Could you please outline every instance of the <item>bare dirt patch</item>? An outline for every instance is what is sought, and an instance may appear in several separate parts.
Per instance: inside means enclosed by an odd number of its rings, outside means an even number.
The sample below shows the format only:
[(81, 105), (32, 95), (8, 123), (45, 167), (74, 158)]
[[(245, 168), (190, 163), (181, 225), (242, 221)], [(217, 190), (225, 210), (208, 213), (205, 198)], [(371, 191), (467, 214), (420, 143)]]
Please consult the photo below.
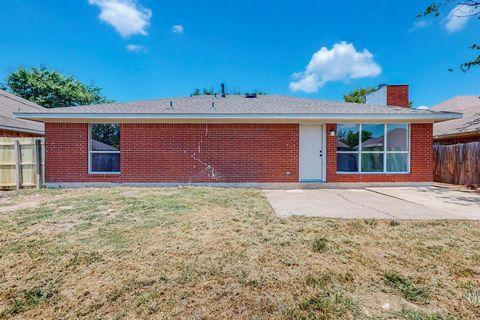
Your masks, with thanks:
[(0, 220), (0, 318), (21, 318), (192, 319), (427, 319), (480, 318), (480, 223), (461, 221), (424, 221), (342, 220), (315, 218), (275, 218), (261, 191), (254, 190), (195, 188), (112, 188), (107, 189), (46, 190), (9, 196), (12, 201), (20, 203), (41, 198), (34, 206), (10, 206)]

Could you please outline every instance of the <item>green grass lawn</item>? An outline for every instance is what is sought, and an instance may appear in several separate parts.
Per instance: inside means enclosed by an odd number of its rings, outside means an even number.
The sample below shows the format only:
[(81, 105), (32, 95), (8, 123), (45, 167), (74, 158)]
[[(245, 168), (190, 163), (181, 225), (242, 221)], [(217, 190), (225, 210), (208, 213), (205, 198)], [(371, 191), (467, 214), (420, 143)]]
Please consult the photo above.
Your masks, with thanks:
[(0, 199), (0, 318), (111, 319), (145, 318), (150, 319), (322, 319), (474, 319), (480, 317), (480, 223), (471, 221), (415, 221), (340, 220), (320, 218), (276, 218), (261, 191), (254, 190), (201, 188), (113, 188), (105, 189), (44, 190), (3, 193)]

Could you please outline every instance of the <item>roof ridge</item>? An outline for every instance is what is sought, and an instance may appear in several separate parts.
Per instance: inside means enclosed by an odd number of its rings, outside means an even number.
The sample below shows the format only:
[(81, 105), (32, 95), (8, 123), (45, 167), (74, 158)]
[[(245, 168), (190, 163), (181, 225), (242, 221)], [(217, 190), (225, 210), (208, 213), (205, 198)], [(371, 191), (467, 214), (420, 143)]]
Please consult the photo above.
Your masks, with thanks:
[(353, 102), (340, 101), (328, 99), (323, 99), (308, 97), (300, 97), (294, 96), (273, 94), (271, 95), (260, 95), (255, 98), (247, 98), (243, 95), (228, 95), (225, 97), (210, 95), (181, 96), (168, 97), (139, 100), (123, 101), (94, 104), (59, 107), (62, 108), (74, 108), (81, 107), (104, 106), (129, 106), (137, 104), (160, 102), (161, 101), (190, 100), (200, 99), (207, 100), (224, 101), (231, 97), (252, 100), (259, 99), (259, 100), (271, 98), (286, 99), (294, 99), (315, 103), (319, 102), (362, 107), (364, 106), (371, 107), (400, 108), (404, 109), (404, 107), (398, 106), (388, 106), (376, 104), (359, 103)]

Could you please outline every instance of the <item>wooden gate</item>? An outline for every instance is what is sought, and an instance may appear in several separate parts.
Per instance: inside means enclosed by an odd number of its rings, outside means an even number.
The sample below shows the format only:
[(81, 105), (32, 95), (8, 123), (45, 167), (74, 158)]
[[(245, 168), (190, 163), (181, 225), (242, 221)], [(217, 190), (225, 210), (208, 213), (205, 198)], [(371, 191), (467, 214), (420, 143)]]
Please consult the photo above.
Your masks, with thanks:
[(480, 185), (480, 142), (470, 142), (472, 143), (467, 143), (451, 145), (434, 145), (434, 181), (448, 183), (466, 185)]
[(0, 138), (0, 189), (20, 189), (26, 187), (35, 187), (39, 189), (43, 186), (44, 176), (44, 138)]

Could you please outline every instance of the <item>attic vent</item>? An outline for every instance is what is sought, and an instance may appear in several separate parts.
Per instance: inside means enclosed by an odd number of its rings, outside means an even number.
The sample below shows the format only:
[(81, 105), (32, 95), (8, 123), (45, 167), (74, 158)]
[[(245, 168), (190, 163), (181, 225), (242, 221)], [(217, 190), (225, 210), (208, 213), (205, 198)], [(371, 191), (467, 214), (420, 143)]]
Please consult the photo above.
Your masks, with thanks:
[(245, 96), (245, 98), (257, 98), (257, 94), (255, 93), (246, 93)]

